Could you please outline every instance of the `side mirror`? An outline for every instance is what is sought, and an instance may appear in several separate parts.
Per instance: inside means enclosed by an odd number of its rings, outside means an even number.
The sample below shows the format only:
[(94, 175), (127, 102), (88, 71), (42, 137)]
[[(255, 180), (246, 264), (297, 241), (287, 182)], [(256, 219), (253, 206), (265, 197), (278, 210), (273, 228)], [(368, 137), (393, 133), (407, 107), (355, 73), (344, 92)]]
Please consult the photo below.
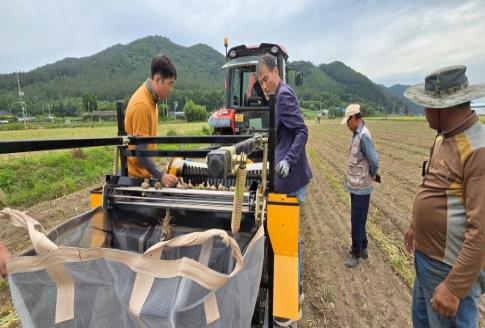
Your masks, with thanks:
[(303, 84), (303, 73), (301, 71), (297, 71), (295, 75), (295, 85), (298, 86), (302, 86)]

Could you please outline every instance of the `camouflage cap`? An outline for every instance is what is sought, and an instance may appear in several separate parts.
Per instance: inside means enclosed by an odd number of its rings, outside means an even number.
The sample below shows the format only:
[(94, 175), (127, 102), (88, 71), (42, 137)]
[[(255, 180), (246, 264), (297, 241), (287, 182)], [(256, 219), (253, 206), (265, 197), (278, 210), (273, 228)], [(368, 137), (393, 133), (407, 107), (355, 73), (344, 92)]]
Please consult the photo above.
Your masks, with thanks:
[(469, 85), (466, 73), (466, 66), (462, 65), (455, 65), (442, 68), (437, 70), (426, 76), (425, 83), (417, 84), (406, 89), (404, 96), (416, 103), (426, 108), (446, 108), (455, 106), (485, 96), (485, 85)]

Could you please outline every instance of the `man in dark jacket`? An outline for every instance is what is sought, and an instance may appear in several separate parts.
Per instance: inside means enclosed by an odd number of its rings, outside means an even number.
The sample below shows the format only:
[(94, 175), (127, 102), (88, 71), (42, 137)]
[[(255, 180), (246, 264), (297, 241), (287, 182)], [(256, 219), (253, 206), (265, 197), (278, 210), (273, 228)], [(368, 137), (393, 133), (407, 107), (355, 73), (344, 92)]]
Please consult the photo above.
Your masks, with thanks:
[[(260, 58), (257, 71), (258, 80), (266, 97), (271, 93), (275, 93), (275, 125), (277, 132), (277, 137), (275, 159), (276, 164), (275, 169), (276, 174), (275, 179), (275, 192), (293, 195), (296, 195), (300, 204), (303, 202), (306, 188), (312, 177), (312, 173), (309, 166), (305, 150), (305, 146), (308, 138), (308, 130), (304, 122), (299, 106), (298, 100), (294, 92), (280, 77), (275, 57), (269, 53)], [(304, 300), (301, 285), (301, 243), (299, 243), (299, 261), (300, 301)], [(292, 322), (278, 319), (276, 323), (281, 326), (288, 326)]]
[(275, 124), (277, 131), (277, 139), (275, 159), (277, 176), (275, 178), (275, 191), (281, 193), (292, 194), (296, 194), (309, 183), (312, 176), (312, 173), (308, 163), (305, 148), (308, 136), (308, 130), (304, 122), (299, 106), (298, 100), (293, 90), (285, 82), (281, 80), (276, 63), (276, 58), (269, 54), (262, 56), (258, 64), (258, 80), (266, 96), (271, 93), (275, 93)]

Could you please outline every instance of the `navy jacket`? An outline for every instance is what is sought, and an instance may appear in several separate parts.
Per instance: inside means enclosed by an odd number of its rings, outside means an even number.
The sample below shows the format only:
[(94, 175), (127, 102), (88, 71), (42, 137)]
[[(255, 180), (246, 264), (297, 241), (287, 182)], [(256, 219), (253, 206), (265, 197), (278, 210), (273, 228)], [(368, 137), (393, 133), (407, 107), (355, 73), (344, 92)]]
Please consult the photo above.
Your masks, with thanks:
[(312, 173), (306, 156), (305, 147), (308, 137), (308, 130), (305, 124), (302, 116), (297, 98), (293, 90), (281, 80), (275, 92), (275, 123), (277, 134), (275, 164), (284, 159), (289, 163), (290, 169), (288, 177), (284, 179), (275, 173), (275, 192), (288, 194), (294, 193), (299, 189), (309, 183), (312, 177)]

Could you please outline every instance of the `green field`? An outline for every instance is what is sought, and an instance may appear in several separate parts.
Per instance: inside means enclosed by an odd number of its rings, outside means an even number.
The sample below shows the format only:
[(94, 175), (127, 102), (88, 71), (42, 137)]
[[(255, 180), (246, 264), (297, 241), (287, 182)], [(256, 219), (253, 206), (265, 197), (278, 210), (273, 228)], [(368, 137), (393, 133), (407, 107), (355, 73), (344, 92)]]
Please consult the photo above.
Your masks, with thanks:
[[(88, 186), (102, 182), (104, 175), (112, 173), (114, 146), (104, 147), (86, 148), (82, 150), (62, 150), (0, 155), (0, 188), (6, 193), (8, 201), (11, 206), (25, 208), (38, 202), (53, 199), (71, 193)], [(101, 137), (116, 136), (117, 129), (114, 125), (109, 127), (25, 130), (0, 132), (0, 140), (4, 141), (11, 140), (28, 140), (74, 138)], [(206, 123), (191, 123), (189, 124), (166, 124), (158, 126), (158, 135), (208, 135), (210, 131)], [(191, 148), (197, 147), (201, 145), (185, 145), (184, 148)], [(174, 147), (172, 144), (160, 148)]]
[[(48, 129), (17, 130), (7, 131), (0, 131), (0, 140), (4, 141), (13, 140), (29, 140), (50, 139), (73, 138), (105, 137), (110, 137), (117, 136), (117, 126), (113, 124), (110, 126), (101, 125), (103, 126), (83, 127), (70, 128)], [(177, 131), (177, 133), (181, 135), (200, 130), (204, 127), (208, 127), (207, 123), (203, 122), (196, 123), (188, 123), (182, 124), (178, 123), (168, 124), (160, 124), (158, 128), (158, 136), (166, 135), (169, 130)]]

